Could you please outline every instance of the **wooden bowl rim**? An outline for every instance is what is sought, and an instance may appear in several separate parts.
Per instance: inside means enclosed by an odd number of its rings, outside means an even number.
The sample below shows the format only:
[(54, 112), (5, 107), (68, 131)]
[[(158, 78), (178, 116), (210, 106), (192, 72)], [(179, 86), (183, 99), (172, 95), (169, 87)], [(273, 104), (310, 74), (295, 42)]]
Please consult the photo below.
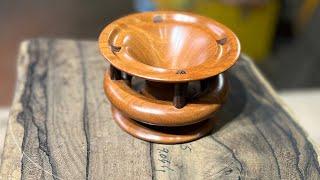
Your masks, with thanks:
[[(99, 48), (101, 52), (105, 59), (118, 69), (127, 73), (131, 75), (154, 81), (165, 82), (182, 82), (205, 79), (214, 76), (223, 72), (230, 68), (238, 60), (240, 53), (240, 43), (236, 35), (228, 28), (222, 24), (212, 19), (202, 16), (187, 12), (165, 11), (154, 11), (150, 12), (137, 13), (131, 14), (118, 19), (106, 26), (101, 33), (99, 37)], [(111, 48), (108, 44), (108, 40), (112, 31), (123, 21), (127, 21), (133, 18), (144, 16), (149, 16), (153, 17), (161, 15), (164, 16), (181, 15), (186, 16), (197, 19), (197, 23), (200, 23), (202, 27), (204, 23), (208, 29), (208, 25), (215, 27), (210, 29), (212, 33), (216, 33), (217, 36), (217, 32), (216, 32), (211, 29), (218, 29), (223, 31), (225, 36), (220, 38), (227, 38), (227, 42), (228, 46), (224, 45), (219, 45), (222, 49), (221, 51), (226, 52), (224, 51), (229, 50), (224, 55), (224, 59), (216, 60), (218, 59), (210, 59), (203, 63), (199, 65), (190, 67), (183, 69), (168, 69), (157, 67), (151, 66), (143, 63), (137, 60), (133, 61), (129, 61), (122, 59), (115, 55)], [(217, 62), (213, 67), (212, 62), (216, 61)]]

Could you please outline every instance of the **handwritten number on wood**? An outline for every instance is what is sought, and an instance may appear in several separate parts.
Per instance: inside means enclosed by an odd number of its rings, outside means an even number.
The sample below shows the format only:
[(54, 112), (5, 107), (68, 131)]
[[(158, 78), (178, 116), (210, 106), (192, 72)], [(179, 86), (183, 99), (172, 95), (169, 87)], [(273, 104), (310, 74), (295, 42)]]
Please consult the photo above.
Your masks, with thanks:
[(186, 150), (191, 152), (192, 150), (191, 145), (181, 144), (180, 147), (182, 150)]
[(158, 151), (158, 155), (159, 157), (158, 161), (161, 162), (162, 166), (161, 164), (161, 169), (156, 169), (156, 171), (165, 172), (169, 171), (173, 171), (175, 170), (170, 167), (171, 162), (169, 158), (169, 149), (165, 148), (161, 148), (163, 149), (157, 149)]

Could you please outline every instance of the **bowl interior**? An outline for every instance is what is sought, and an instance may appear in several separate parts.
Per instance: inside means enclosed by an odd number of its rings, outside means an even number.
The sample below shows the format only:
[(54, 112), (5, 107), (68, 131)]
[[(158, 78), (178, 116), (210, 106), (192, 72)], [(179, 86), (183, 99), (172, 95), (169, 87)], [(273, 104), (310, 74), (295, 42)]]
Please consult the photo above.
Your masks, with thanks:
[(179, 22), (167, 22), (163, 21), (161, 22), (153, 22), (151, 23), (141, 22), (134, 25), (126, 25), (113, 36), (116, 39), (110, 39), (112, 42), (117, 41), (117, 47), (122, 47), (116, 55), (116, 56), (126, 61), (137, 61), (154, 67), (158, 67), (168, 69), (182, 69), (199, 65), (211, 59), (216, 59), (215, 57), (218, 55), (216, 38), (202, 28), (194, 24)]
[(202, 79), (214, 76), (224, 71), (233, 65), (239, 57), (240, 51), (240, 45), (238, 39), (231, 30), (219, 23), (211, 19), (189, 13), (156, 11), (156, 12), (139, 13), (123, 17), (115, 21), (107, 26), (100, 35), (99, 42), (101, 52), (110, 63), (117, 68), (132, 75), (155, 81), (179, 82)]

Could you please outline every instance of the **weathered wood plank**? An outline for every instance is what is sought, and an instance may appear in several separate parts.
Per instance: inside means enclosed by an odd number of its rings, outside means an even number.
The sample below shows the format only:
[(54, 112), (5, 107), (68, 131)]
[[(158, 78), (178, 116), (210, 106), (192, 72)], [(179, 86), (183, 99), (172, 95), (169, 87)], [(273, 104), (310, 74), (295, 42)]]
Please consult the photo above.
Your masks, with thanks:
[(281, 103), (272, 89), (248, 59), (244, 57), (229, 71), (231, 94), (228, 101), (220, 113), (216, 128), (211, 135), (193, 142), (179, 145), (169, 145), (151, 144), (134, 138), (120, 130), (118, 126), (113, 122), (110, 112), (110, 105), (104, 94), (102, 86), (102, 79), (106, 64), (99, 54), (96, 42), (64, 40), (47, 40), (42, 39), (25, 42), (21, 47), (19, 59), (19, 80), (13, 105), (11, 110), (1, 168), (1, 179), (72, 179), (194, 179), (320, 179), (320, 170), (316, 152), (303, 130), (295, 123), (293, 118)]
[(120, 129), (114, 122), (108, 111), (110, 110), (110, 104), (105, 97), (102, 85), (106, 64), (99, 55), (98, 48), (94, 45), (90, 43), (80, 43), (77, 44), (80, 51), (80, 59), (83, 64), (84, 83), (86, 87), (86, 94), (84, 95), (87, 102), (85, 113), (87, 121), (87, 138), (89, 141), (89, 147), (87, 155), (87, 163), (88, 168), (87, 171), (89, 179), (98, 179), (110, 177), (114, 179), (150, 179), (151, 175), (150, 156), (149, 152), (150, 144), (146, 142), (138, 140), (135, 140)]

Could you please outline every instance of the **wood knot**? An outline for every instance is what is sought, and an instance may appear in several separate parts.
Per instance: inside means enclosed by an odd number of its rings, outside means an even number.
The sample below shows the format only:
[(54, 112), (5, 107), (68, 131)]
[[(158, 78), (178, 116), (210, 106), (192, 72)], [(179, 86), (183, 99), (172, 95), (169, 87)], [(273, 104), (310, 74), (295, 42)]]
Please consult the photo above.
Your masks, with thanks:
[(223, 45), (227, 42), (227, 38), (226, 37), (221, 39), (220, 39), (216, 41), (218, 44)]
[(188, 73), (184, 70), (178, 70), (177, 69), (176, 74), (186, 74)]
[(121, 50), (121, 47), (117, 46), (115, 46), (111, 44), (111, 46), (110, 44), (111, 50), (113, 53), (118, 52)]
[(163, 20), (162, 16), (158, 15), (153, 17), (153, 22), (155, 23), (159, 23), (163, 21)]

